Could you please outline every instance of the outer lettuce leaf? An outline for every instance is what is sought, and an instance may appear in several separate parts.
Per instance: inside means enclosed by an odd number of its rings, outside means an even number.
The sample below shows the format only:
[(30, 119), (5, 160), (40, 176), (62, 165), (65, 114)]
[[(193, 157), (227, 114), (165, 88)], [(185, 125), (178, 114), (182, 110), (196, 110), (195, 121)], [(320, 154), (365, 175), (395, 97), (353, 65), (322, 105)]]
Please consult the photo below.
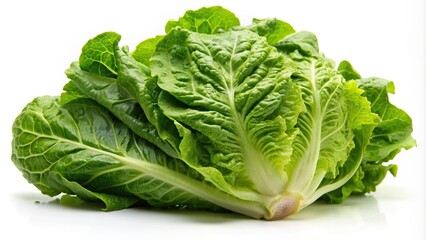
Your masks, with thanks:
[[(68, 77), (79, 89), (85, 96), (94, 100), (106, 108), (129, 127), (133, 131), (141, 137), (154, 144), (172, 157), (178, 157), (177, 153), (171, 145), (163, 140), (159, 135), (157, 130), (154, 125), (149, 122), (139, 103), (126, 92), (124, 90), (120, 89), (115, 78), (105, 77), (92, 73), (81, 70), (77, 63), (73, 63), (66, 73)], [(64, 94), (60, 97), (63, 98)]]
[[(204, 182), (199, 174), (177, 159), (172, 159), (154, 146), (137, 136), (105, 109), (89, 99), (78, 99), (60, 107), (57, 98), (45, 97), (36, 99), (26, 107), (16, 120), (13, 127), (14, 134), (12, 159), (16, 166), (23, 172), (26, 179), (40, 189), (43, 193), (53, 196), (62, 192), (76, 195), (83, 199), (105, 202), (107, 211), (127, 207), (138, 201), (143, 200), (154, 206), (165, 207), (180, 207), (215, 210), (219, 209), (217, 205), (239, 210), (255, 217), (262, 217), (263, 209), (255, 204), (238, 200), (211, 187)], [(206, 201), (216, 202), (216, 205)]]
[[(82, 186), (77, 182), (68, 180), (60, 174), (56, 172), (52, 171), (42, 180), (48, 181), (49, 187), (58, 191), (50, 196), (54, 196), (59, 193), (65, 193), (78, 196), (81, 199), (90, 202), (99, 202), (103, 203), (105, 207), (101, 210), (107, 211), (111, 211), (123, 209), (130, 207), (141, 202), (141, 199), (131, 196), (122, 196), (115, 194), (111, 194), (92, 191)], [(45, 183), (38, 182), (34, 185), (39, 186)]]
[[(64, 103), (76, 98), (85, 97), (92, 99), (106, 108), (122, 121), (139, 136), (154, 144), (172, 157), (178, 157), (178, 154), (172, 146), (161, 138), (155, 125), (150, 122), (145, 113), (151, 114), (151, 111), (144, 111), (135, 98), (119, 86), (118, 80), (119, 64), (116, 54), (118, 48), (118, 44), (121, 37), (115, 33), (108, 32), (100, 34), (91, 40), (89, 40), (83, 48), (80, 59), (85, 59), (85, 56), (90, 55), (93, 49), (104, 50), (105, 54), (98, 54), (97, 57), (107, 55), (109, 58), (92, 58), (92, 62), (75, 62), (65, 71), (71, 82), (66, 85), (64, 89), (66, 92), (61, 95), (61, 102)], [(108, 74), (103, 74), (96, 71), (90, 72), (82, 69), (93, 69), (100, 65), (107, 66), (114, 69), (114, 75)], [(140, 64), (135, 62), (135, 67), (139, 70), (140, 78), (146, 78), (146, 69)], [(124, 55), (124, 52), (120, 50), (120, 54)]]

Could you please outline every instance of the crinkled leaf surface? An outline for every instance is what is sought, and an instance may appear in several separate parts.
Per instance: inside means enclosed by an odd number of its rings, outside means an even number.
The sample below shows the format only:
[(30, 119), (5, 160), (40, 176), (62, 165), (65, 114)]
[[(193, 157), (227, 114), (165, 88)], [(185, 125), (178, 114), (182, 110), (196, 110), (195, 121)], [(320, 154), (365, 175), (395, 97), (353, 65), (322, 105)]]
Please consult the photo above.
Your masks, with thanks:
[[(80, 58), (84, 58), (94, 49), (107, 49), (109, 58), (99, 59), (95, 62), (74, 62), (66, 71), (67, 77), (72, 81), (64, 87), (65, 92), (61, 96), (61, 102), (66, 102), (73, 99), (84, 96), (92, 99), (106, 108), (129, 127), (133, 131), (141, 137), (156, 145), (162, 150), (173, 157), (177, 157), (178, 155), (171, 145), (160, 137), (156, 126), (149, 121), (149, 116), (147, 119), (147, 114), (150, 115), (151, 111), (143, 111), (144, 104), (141, 106), (136, 99), (131, 96), (127, 89), (120, 87), (118, 79), (126, 78), (118, 71), (123, 72), (121, 67), (117, 66), (124, 61), (115, 54), (119, 51), (122, 56), (127, 57), (123, 50), (118, 49), (118, 44), (121, 37), (117, 34), (108, 33), (100, 34), (93, 39), (89, 40), (83, 48)], [(105, 74), (98, 72), (90, 72), (83, 69), (94, 69), (99, 63), (107, 67), (112, 61), (114, 64), (114, 75)], [(138, 75), (139, 79), (146, 79), (146, 75), (145, 68), (132, 59), (138, 71)], [(102, 41), (94, 41), (97, 39), (102, 39)]]
[[(171, 145), (161, 139), (155, 126), (149, 122), (146, 116), (138, 102), (126, 92), (117, 85), (117, 79), (103, 76), (81, 70), (77, 63), (73, 63), (70, 68), (66, 71), (68, 78), (78, 87), (81, 92), (84, 92), (85, 96), (94, 100), (106, 108), (129, 127), (134, 132), (141, 137), (154, 144), (172, 157), (177, 157), (178, 155)], [(60, 97), (63, 98), (64, 94)]]
[[(313, 34), (306, 32), (300, 32), (289, 36), (278, 44), (278, 49), (298, 63), (298, 71), (291, 76), (301, 89), (306, 109), (298, 118), (297, 126), (300, 130), (293, 144), (292, 165), (294, 169), (286, 168), (291, 174), (291, 180), (288, 186), (289, 192), (298, 192), (307, 198), (307, 204), (334, 188), (338, 188), (351, 178), (360, 164), (365, 147), (371, 134), (372, 127), (368, 127), (364, 130), (358, 132), (360, 140), (354, 141), (356, 135), (355, 130), (371, 125), (375, 125), (378, 120), (377, 116), (371, 113), (370, 104), (365, 97), (361, 96), (362, 92), (354, 81), (348, 82), (335, 70), (332, 62), (319, 53), (317, 40)], [(317, 189), (321, 184), (321, 188)]]
[(139, 138), (123, 124), (115, 118), (107, 111), (92, 101), (80, 99), (59, 107), (57, 98), (44, 97), (36, 99), (25, 108), (14, 124), (13, 160), (16, 165), (24, 174), (28, 181), (34, 184), (43, 192), (50, 195), (54, 195), (64, 192), (77, 195), (84, 199), (102, 199), (106, 204), (108, 209), (116, 209), (126, 207), (134, 203), (136, 199), (142, 199), (155, 206), (174, 206), (179, 205), (191, 207), (213, 209), (218, 208), (174, 185), (180, 181), (188, 181), (183, 185), (188, 185), (200, 176), (181, 162), (173, 160), (150, 144)]
[[(190, 10), (185, 13), (185, 15), (177, 20), (169, 20), (165, 28), (166, 33), (170, 32), (173, 28), (178, 27), (186, 29), (190, 31), (209, 34), (213, 34), (219, 31), (227, 30), (235, 26), (239, 26), (240, 23), (238, 18), (230, 11), (219, 6), (214, 6), (212, 7), (201, 8), (197, 10)], [(137, 61), (147, 66), (150, 66), (150, 59), (154, 53), (157, 43), (164, 38), (164, 35), (159, 35), (155, 37), (147, 39), (138, 44), (136, 48), (132, 53), (132, 57)], [(269, 26), (276, 28), (278, 34), (284, 32), (287, 28), (282, 24), (269, 23)]]
[(129, 94), (139, 105), (143, 110), (149, 122), (155, 127), (158, 134), (162, 141), (172, 149), (172, 151), (166, 150), (171, 156), (176, 157), (180, 155), (178, 150), (181, 139), (179, 136), (178, 131), (171, 120), (163, 114), (162, 110), (158, 107), (158, 99), (161, 89), (158, 87), (156, 78), (151, 77), (145, 74), (139, 63), (134, 59), (116, 46), (115, 49), (116, 58), (118, 65), (118, 75), (117, 84)]
[(412, 121), (408, 114), (395, 106), (389, 102), (389, 94), (394, 92), (394, 87), (393, 83), (387, 80), (379, 78), (366, 78), (358, 79), (359, 75), (349, 62), (339, 64), (339, 70), (346, 79), (354, 78), (364, 92), (362, 93), (371, 103), (371, 110), (380, 117), (379, 123), (375, 126), (363, 157), (361, 164), (353, 178), (341, 188), (331, 192), (325, 195), (330, 201), (339, 203), (354, 193), (361, 194), (375, 191), (377, 187), (383, 180), (389, 171), (394, 177), (398, 169), (395, 164), (385, 164), (403, 149), (409, 149), (416, 145), (416, 141), (411, 137), (412, 130)]
[(292, 70), (291, 64), (287, 65), (284, 59), (263, 39), (251, 31), (231, 31), (214, 35), (199, 34), (180, 29), (174, 29), (158, 45), (152, 60), (152, 74), (158, 77), (158, 85), (165, 91), (158, 101), (165, 114), (178, 122), (182, 133), (194, 146), (181, 148), (183, 156), (192, 156), (184, 160), (206, 177), (214, 175), (211, 181), (225, 191), (235, 192), (239, 187), (252, 189), (263, 194), (272, 195), (282, 191), (287, 177), (282, 170), (289, 160), (291, 153), (290, 145), (294, 134), (293, 126), (301, 109), (301, 95), (289, 80)]

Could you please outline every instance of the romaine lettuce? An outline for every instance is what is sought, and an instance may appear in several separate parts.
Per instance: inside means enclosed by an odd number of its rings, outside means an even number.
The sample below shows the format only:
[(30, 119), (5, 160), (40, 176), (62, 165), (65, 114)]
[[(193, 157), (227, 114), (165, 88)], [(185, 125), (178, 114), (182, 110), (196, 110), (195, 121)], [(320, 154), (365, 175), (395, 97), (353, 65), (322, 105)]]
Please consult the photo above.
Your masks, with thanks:
[(298, 32), (288, 23), (275, 19), (254, 19), (251, 25), (241, 26), (238, 18), (231, 12), (218, 6), (188, 12), (176, 21), (172, 20), (167, 23), (165, 33), (141, 42), (133, 52), (119, 45), (120, 35), (113, 32), (103, 33), (90, 40), (84, 46), (78, 62), (72, 63), (66, 74), (70, 80), (60, 97), (39, 97), (29, 104), (16, 119), (13, 127), (12, 160), (28, 181), (36, 186), (42, 193), (53, 196), (63, 193), (75, 195), (85, 200), (103, 202), (106, 210), (122, 209), (141, 203), (159, 207), (175, 207), (216, 211), (228, 210), (252, 217), (272, 220), (284, 218), (301, 210), (322, 197), (333, 202), (340, 202), (354, 193), (373, 192), (389, 170), (395, 176), (396, 164), (385, 165), (403, 148), (408, 149), (415, 145), (415, 140), (411, 137), (412, 127), (411, 119), (406, 113), (389, 102), (388, 93), (393, 93), (394, 87), (391, 82), (378, 78), (362, 78), (349, 62), (344, 61), (336, 68), (333, 61), (320, 52), (316, 36), (309, 32)]

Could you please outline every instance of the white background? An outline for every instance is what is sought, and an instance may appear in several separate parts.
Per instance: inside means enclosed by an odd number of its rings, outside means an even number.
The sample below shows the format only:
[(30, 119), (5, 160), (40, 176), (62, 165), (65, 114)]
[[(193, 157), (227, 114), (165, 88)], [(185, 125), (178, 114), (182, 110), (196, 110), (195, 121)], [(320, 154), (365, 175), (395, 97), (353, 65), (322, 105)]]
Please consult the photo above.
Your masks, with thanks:
[[(49, 1), (43, 0), (31, 1), (13, 0), (0, 3), (0, 167), (0, 239), (20, 238), (43, 239), (160, 239), (167, 238), (207, 239), (246, 238), (307, 239), (311, 237), (329, 239), (353, 239), (361, 237), (367, 239), (426, 239), (425, 206), (425, 94), (425, 53), (425, 3), (421, 0), (411, 0), (301, 1), (271, 0), (245, 1), (210, 1), (206, 0), (180, 1), (87, 1)], [(42, 195), (24, 180), (10, 160), (11, 127), (14, 119), (25, 105), (38, 95), (58, 95), (67, 81), (64, 71), (72, 61), (77, 60), (82, 46), (87, 40), (104, 31), (115, 31), (122, 34), (122, 43), (133, 49), (138, 42), (164, 32), (164, 26), (168, 19), (178, 19), (186, 10), (213, 5), (221, 5), (236, 13), (243, 25), (251, 23), (251, 18), (276, 17), (290, 23), (298, 30), (309, 30), (317, 35), (322, 52), (337, 62), (344, 59), (349, 60), (363, 76), (378, 76), (395, 81), (396, 95), (392, 96), (392, 101), (412, 115), (418, 147), (403, 152), (393, 161), (400, 166), (397, 178), (389, 176), (372, 196), (353, 198), (341, 205), (314, 204), (293, 217), (281, 221), (269, 222), (249, 219), (237, 215), (223, 214), (208, 214), (200, 212), (164, 211), (138, 208), (106, 213), (85, 204), (76, 207), (64, 206), (53, 199)]]

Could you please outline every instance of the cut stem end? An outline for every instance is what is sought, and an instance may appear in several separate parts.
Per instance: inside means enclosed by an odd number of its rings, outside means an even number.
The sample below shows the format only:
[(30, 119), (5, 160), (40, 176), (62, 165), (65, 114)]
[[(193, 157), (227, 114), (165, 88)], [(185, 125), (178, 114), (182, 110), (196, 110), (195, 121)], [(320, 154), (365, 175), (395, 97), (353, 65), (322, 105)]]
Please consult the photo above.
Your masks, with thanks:
[(299, 210), (300, 203), (302, 198), (299, 194), (288, 194), (272, 199), (270, 202), (268, 209), (269, 209), (269, 213), (263, 217), (267, 220), (277, 220), (285, 218), (293, 214), (298, 212)]

